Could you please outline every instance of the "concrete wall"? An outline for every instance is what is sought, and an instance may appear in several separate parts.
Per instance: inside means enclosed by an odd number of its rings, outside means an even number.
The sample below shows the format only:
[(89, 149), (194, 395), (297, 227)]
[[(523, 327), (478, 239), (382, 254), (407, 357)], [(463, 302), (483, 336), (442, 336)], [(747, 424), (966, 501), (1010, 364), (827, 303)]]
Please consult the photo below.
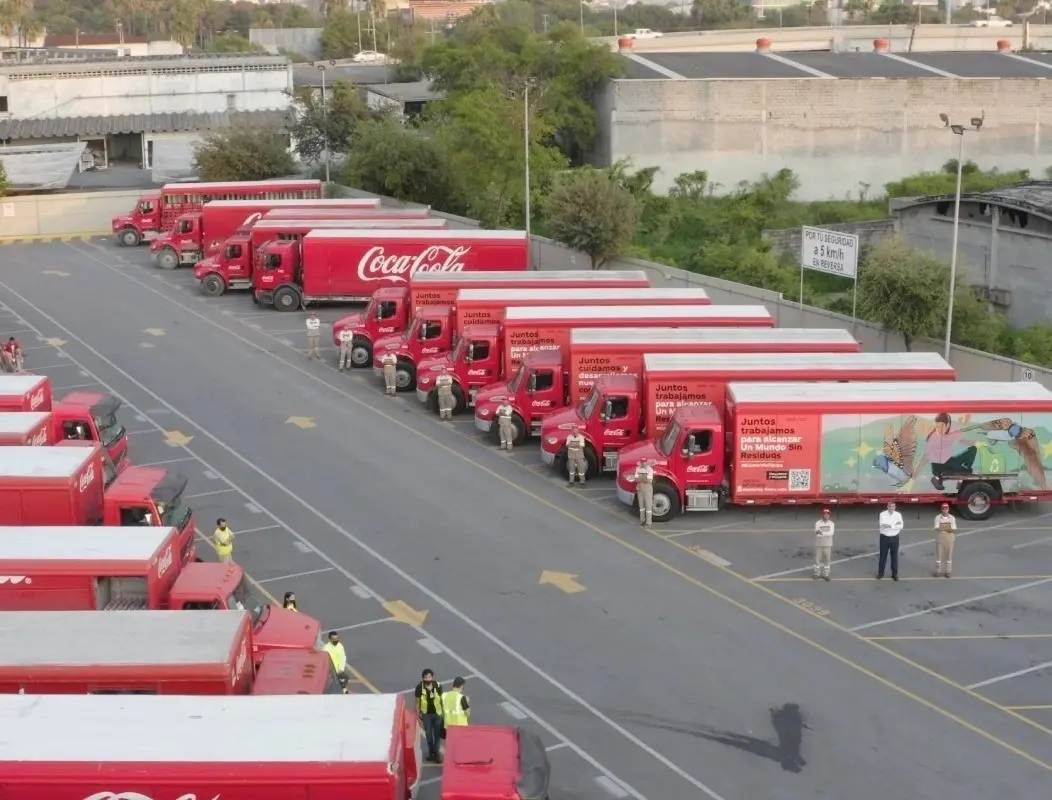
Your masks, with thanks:
[(726, 190), (786, 167), (793, 170), (801, 180), (800, 200), (858, 197), (862, 189), (877, 195), (887, 181), (925, 170), (937, 170), (956, 154), (956, 139), (943, 128), (937, 115), (941, 110), (958, 119), (986, 112), (982, 135), (969, 139), (967, 157), (987, 168), (1044, 170), (1052, 158), (1052, 81), (1041, 79), (946, 79), (933, 77), (920, 79), (628, 80), (611, 81), (601, 93), (597, 107), (600, 135), (594, 159), (603, 165), (628, 157), (636, 167), (659, 166), (655, 189), (666, 192), (677, 174), (703, 169)]
[[(854, 323), (849, 318), (820, 309), (798, 305), (773, 292), (702, 275), (654, 263), (628, 257), (611, 260), (610, 269), (641, 269), (649, 272), (654, 286), (704, 288), (717, 304), (763, 304), (776, 319), (779, 327), (850, 328), (868, 352), (900, 352), (905, 349), (901, 338), (869, 323)], [(110, 231), (111, 217), (131, 210), (140, 192), (101, 192), (99, 193), (7, 198), (0, 199), (0, 238)], [(950, 358), (961, 380), (1016, 381), (1028, 370), (1036, 380), (1052, 390), (1052, 371), (1008, 359), (954, 346)], [(589, 269), (588, 257), (543, 237), (534, 237), (532, 257), (535, 269)], [(437, 217), (449, 219), (453, 227), (478, 227), (477, 221), (436, 212)], [(939, 342), (921, 341), (914, 348), (942, 352)], [(347, 196), (376, 196), (349, 189)], [(385, 199), (387, 205), (402, 206), (407, 204)]]
[(282, 50), (295, 52), (312, 59), (317, 59), (321, 57), (321, 38), (322, 28), (264, 29), (254, 29), (249, 29), (249, 38), (252, 43), (264, 48), (271, 53), (277, 53)]
[[(858, 235), (861, 247), (880, 243), (895, 231), (896, 219), (879, 219), (865, 222), (834, 224), (824, 224), (822, 228), (839, 232)], [(770, 243), (772, 251), (778, 254), (786, 254), (798, 258), (801, 252), (802, 236), (802, 227), (786, 229), (763, 230), (763, 237)]]

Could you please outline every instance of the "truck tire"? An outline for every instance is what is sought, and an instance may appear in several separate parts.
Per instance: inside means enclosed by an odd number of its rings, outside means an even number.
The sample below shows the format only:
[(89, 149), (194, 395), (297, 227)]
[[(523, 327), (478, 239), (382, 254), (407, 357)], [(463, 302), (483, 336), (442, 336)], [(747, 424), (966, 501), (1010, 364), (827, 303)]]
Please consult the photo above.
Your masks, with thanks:
[[(599, 476), (599, 468), (598, 459), (595, 451), (591, 444), (586, 444), (585, 450), (586, 466), (586, 472), (585, 476), (586, 480), (591, 480)], [(565, 446), (556, 457), (556, 466), (560, 473), (568, 480), (569, 476), (568, 458)]]
[(371, 343), (364, 339), (352, 340), (351, 351), (351, 363), (353, 368), (364, 368), (370, 366), (373, 360), (373, 349)]
[(653, 520), (660, 522), (668, 522), (682, 511), (678, 491), (667, 480), (657, 480), (654, 484), (654, 499)]
[[(452, 415), (457, 416), (467, 411), (467, 405), (464, 393), (460, 385), (454, 383), (452, 390), (455, 400), (455, 404)], [(436, 399), (436, 406), (437, 404), (437, 397)]]
[(990, 483), (979, 481), (966, 484), (959, 492), (958, 497), (960, 504), (960, 514), (966, 519), (972, 521), (984, 521), (992, 517), (994, 503), (1000, 499), (1001, 495), (998, 489)]
[[(524, 420), (517, 412), (512, 415), (512, 423), (514, 432), (513, 443), (514, 446), (520, 446), (524, 444), (529, 437), (527, 428)], [(492, 441), (497, 445), (500, 441), (499, 424), (494, 416), (489, 434)]]
[(118, 241), (121, 246), (128, 247), (137, 247), (141, 242), (141, 237), (138, 231), (133, 228), (123, 228), (118, 235)]
[(432, 389), (428, 394), (427, 407), (431, 412), (437, 415), (439, 411), (438, 406), (437, 390)]
[(280, 311), (295, 311), (299, 310), (302, 304), (301, 296), (298, 291), (290, 287), (284, 286), (275, 291), (274, 296), (274, 308)]
[(395, 377), (396, 391), (401, 392), (405, 392), (414, 390), (416, 385), (416, 366), (407, 361), (398, 361), (396, 368), (396, 375)]
[(180, 262), (178, 253), (172, 247), (164, 247), (158, 253), (156, 262), (158, 267), (165, 270), (173, 270), (177, 268)]
[(200, 284), (200, 288), (205, 295), (212, 297), (218, 297), (225, 293), (226, 289), (225, 281), (218, 275), (213, 273), (205, 277)]

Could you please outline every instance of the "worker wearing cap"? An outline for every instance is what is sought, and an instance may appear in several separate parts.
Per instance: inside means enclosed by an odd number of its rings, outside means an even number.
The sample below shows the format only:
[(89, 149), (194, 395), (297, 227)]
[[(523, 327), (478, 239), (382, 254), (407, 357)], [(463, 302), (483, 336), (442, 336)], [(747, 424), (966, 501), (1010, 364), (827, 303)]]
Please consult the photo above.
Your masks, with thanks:
[(414, 692), (417, 705), (418, 717), (424, 731), (426, 743), (428, 748), (428, 760), (438, 763), (443, 716), (443, 690), (441, 685), (435, 678), (433, 670), (429, 669), (423, 669), (421, 681), (417, 685)]
[(814, 566), (813, 579), (817, 580), (820, 578), (830, 582), (830, 569), (835, 525), (831, 518), (831, 512), (829, 508), (824, 508), (820, 518), (815, 524)]
[(232, 562), (232, 558), (234, 546), (233, 540), (234, 536), (232, 531), (223, 517), (216, 520), (216, 527), (213, 536), (213, 542), (218, 558), (221, 563), (228, 563)]
[(448, 373), (447, 369), (443, 366), (435, 380), (435, 385), (437, 393), (437, 398), (439, 414), (440, 419), (452, 419), (453, 413), (456, 406), (456, 399), (453, 392), (453, 378)]
[(936, 558), (935, 577), (941, 577), (950, 578), (952, 574), (952, 563), (957, 527), (956, 519), (950, 512), (950, 507), (948, 503), (942, 503), (940, 511), (935, 517), (934, 523), (936, 551)]
[(444, 723), (446, 727), (459, 726), (469, 725), (471, 713), (468, 699), (464, 693), (465, 687), (465, 678), (456, 676), (450, 690), (443, 692), (442, 699)]
[(308, 349), (307, 355), (309, 359), (316, 359), (320, 358), (319, 351), (320, 329), (321, 322), (313, 311), (307, 314), (306, 325)]
[(322, 649), (329, 655), (336, 673), (345, 689), (351, 677), (344, 646), (340, 640), (337, 630), (328, 632), (328, 640)]
[(338, 370), (343, 371), (351, 367), (351, 348), (353, 337), (353, 331), (348, 328), (344, 328), (338, 332), (339, 349)]
[(385, 387), (385, 394), (389, 396), (395, 396), (397, 389), (396, 376), (397, 362), (397, 358), (395, 354), (391, 352), (387, 352), (381, 357), (380, 361)]
[(585, 455), (585, 439), (579, 430), (579, 426), (575, 424), (566, 440), (567, 454), (568, 481), (567, 485), (572, 487), (576, 475), (581, 485), (585, 484), (587, 469), (587, 463)]
[(640, 524), (647, 527), (651, 526), (653, 515), (653, 482), (654, 478), (653, 461), (645, 459), (639, 462), (633, 475), (635, 485), (640, 517)]
[(514, 415), (514, 409), (507, 398), (503, 398), (495, 413), (497, 419), (500, 444), (500, 449), (511, 451), (514, 445), (515, 431), (513, 419)]

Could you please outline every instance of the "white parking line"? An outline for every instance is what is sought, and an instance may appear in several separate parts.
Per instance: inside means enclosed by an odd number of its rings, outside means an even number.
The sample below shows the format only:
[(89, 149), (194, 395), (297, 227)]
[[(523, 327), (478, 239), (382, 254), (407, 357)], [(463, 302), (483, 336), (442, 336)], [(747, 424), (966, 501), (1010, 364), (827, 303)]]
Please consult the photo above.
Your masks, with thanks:
[(988, 679), (971, 685), (966, 688), (973, 690), (984, 687), (1007, 680), (1022, 676), (1048, 668), (1052, 666), (1052, 660), (1041, 664), (1036, 665), (1007, 674)]
[(891, 623), (901, 621), (939, 612), (996, 597), (1032, 588), (1052, 582), (1052, 577), (972, 597), (946, 604), (856, 626), (847, 629), (852, 632), (856, 632)]
[(98, 382), (93, 382), (83, 383), (66, 386), (55, 386), (54, 388), (56, 392), (68, 391), (77, 389), (97, 387), (107, 388)]
[[(286, 485), (171, 404), (93, 346), (78, 337), (55, 318), (0, 281), (0, 287), (83, 348), (121, 377), (177, 416), (193, 429), (296, 503), (375, 561), (455, 617), (476, 633), (540, 678), (590, 715), (712, 800), (723, 800), (721, 796), (676, 763), (658, 751), (460, 609), (290, 489)], [(91, 261), (148, 291), (260, 353), (271, 355), (263, 346), (218, 324), (213, 317), (206, 315), (94, 256), (77, 250)], [(599, 772), (617, 781), (616, 776), (582, 747), (572, 741), (546, 720), (520, 703), (535, 723), (556, 738), (569, 742), (575, 753)], [(508, 691), (449, 648), (441, 645), (450, 656), (471, 671), (496, 693), (509, 700), (515, 700)], [(314, 548), (319, 557), (353, 582), (365, 585), (348, 570), (318, 548)], [(267, 513), (294, 538), (309, 544), (308, 540), (273, 513)], [(636, 800), (646, 800), (644, 795), (622, 783)], [(198, 457), (201, 464), (221, 475), (210, 462)], [(241, 489), (241, 494), (252, 501), (252, 495)], [(272, 355), (285, 366), (292, 366), (280, 358)], [(198, 455), (187, 446), (183, 446), (187, 453)], [(237, 485), (224, 476), (224, 481), (233, 486)]]
[(568, 746), (564, 741), (559, 743), (545, 748), (546, 752), (551, 752), (562, 749)]
[(1012, 545), (1011, 549), (1016, 550), (1047, 543), (1052, 542), (1052, 536), (1051, 536), (1023, 543)]
[(235, 531), (236, 535), (241, 536), (252, 533), (264, 531), (281, 529), (282, 525), (269, 525), (250, 528), (238, 531)]
[(255, 582), (261, 584), (284, 581), (307, 576), (325, 573), (333, 571), (332, 566), (323, 568), (306, 571), (265, 579), (255, 579)]
[(196, 459), (189, 457), (184, 457), (182, 458), (178, 458), (140, 464), (136, 466), (149, 467), (165, 466), (172, 464), (196, 461)]
[(442, 652), (443, 648), (438, 642), (431, 638), (424, 638), (417, 641), (417, 644), (429, 652), (436, 655)]
[(237, 492), (237, 489), (231, 488), (223, 489), (186, 495), (185, 499), (189, 500)]
[(528, 718), (526, 714), (516, 705), (509, 701), (499, 703), (499, 705), (504, 712), (514, 719), (519, 720), (524, 720)]
[(135, 430), (126, 430), (126, 434), (130, 436), (133, 435), (156, 434), (163, 432), (163, 429), (159, 426), (156, 428), (151, 429)]
[(610, 795), (617, 798), (624, 798), (629, 796), (629, 792), (624, 789), (619, 783), (604, 775), (594, 778), (595, 782)]
[(350, 587), (350, 591), (357, 596), (362, 599), (371, 599), (372, 597), (368, 589), (360, 585), (353, 585)]
[(388, 623), (393, 621), (393, 618), (387, 617), (388, 618), (383, 618), (331, 629), (337, 632), (344, 632), (364, 628), (383, 623)]
[(38, 365), (34, 364), (26, 367), (31, 368), (34, 372), (77, 366), (77, 365), (70, 360), (55, 364), (47, 365)]
[[(473, 674), (460, 675), (465, 681), (473, 679), (477, 676)], [(450, 678), (439, 682), (443, 686), (452, 684), (454, 678)], [(410, 694), (415, 692), (415, 687), (401, 691), (397, 694)], [(559, 746), (569, 746), (568, 742), (562, 742)]]

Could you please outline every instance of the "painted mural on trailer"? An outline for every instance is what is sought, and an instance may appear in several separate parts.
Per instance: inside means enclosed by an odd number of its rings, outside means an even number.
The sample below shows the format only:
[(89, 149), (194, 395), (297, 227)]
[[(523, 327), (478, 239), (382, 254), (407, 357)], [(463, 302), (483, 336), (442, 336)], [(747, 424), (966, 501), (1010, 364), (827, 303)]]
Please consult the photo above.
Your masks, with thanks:
[(956, 490), (959, 481), (978, 475), (1016, 483), (1019, 489), (1047, 490), (1052, 466), (1052, 414), (1033, 412), (959, 414), (945, 412), (934, 414), (871, 414), (825, 415), (821, 423), (821, 484), (823, 492), (838, 492), (923, 494)]

